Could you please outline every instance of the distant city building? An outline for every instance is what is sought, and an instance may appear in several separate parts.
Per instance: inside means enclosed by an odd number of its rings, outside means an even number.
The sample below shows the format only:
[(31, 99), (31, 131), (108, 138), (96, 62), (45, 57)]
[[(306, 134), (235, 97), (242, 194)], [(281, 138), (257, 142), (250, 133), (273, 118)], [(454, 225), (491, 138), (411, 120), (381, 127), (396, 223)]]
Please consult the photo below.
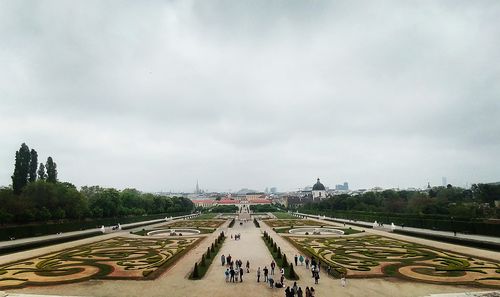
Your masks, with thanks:
[(442, 177), (442, 186), (445, 187), (446, 187), (448, 183), (447, 182), (447, 178), (446, 177)]
[(313, 200), (320, 199), (320, 200), (326, 198), (326, 190), (325, 186), (321, 183), (319, 178), (318, 177), (317, 181), (316, 185), (315, 183), (312, 189), (312, 194)]
[(342, 183), (344, 184), (339, 184), (335, 186), (335, 190), (342, 191), (348, 191), (349, 189), (348, 183), (346, 182)]
[(277, 188), (276, 187), (272, 187), (271, 186), (270, 191), (272, 194), (276, 194), (277, 192)]

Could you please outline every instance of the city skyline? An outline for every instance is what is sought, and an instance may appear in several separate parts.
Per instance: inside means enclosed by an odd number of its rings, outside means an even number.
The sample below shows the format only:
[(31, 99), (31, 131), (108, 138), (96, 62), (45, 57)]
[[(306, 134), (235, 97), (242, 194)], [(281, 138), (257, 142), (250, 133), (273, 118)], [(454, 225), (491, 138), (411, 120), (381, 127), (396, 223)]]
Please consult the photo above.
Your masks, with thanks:
[(152, 1), (147, 4), (134, 2), (1, 1), (0, 6), (0, 70), (0, 109), (2, 144), (0, 148), (0, 185), (10, 185), (15, 153), (23, 142), (37, 151), (43, 163), (50, 155), (58, 165), (59, 179), (79, 186), (94, 185), (154, 192), (164, 189), (190, 192), (197, 177), (207, 190), (277, 187), (281, 192), (314, 183), (318, 177), (331, 187), (348, 180), (351, 188), (425, 187), (428, 183), (441, 186), (443, 176), (453, 185), (466, 185), (499, 181), (500, 154), (500, 91), (500, 3), (463, 1), (410, 3), (397, 1), (355, 3), (339, 1), (256, 2)]

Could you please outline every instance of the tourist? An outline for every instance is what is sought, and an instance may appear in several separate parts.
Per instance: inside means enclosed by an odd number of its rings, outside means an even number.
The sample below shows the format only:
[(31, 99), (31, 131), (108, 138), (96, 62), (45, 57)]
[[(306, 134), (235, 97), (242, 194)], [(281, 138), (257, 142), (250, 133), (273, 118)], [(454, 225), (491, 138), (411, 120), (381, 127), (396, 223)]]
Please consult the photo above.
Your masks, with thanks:
[(304, 259), (303, 255), (300, 255), (299, 257), (299, 261), (301, 264), (302, 265), (303, 265)]
[(267, 282), (268, 280), (268, 269), (266, 265), (263, 270), (264, 276), (264, 282)]
[(273, 288), (274, 286), (274, 281), (271, 275), (268, 280), (269, 282), (270, 287)]
[(225, 258), (224, 254), (221, 255), (221, 261), (223, 267), (225, 264), (226, 256)]
[(297, 297), (303, 297), (303, 292), (300, 286), (297, 291)]
[(315, 297), (315, 291), (313, 287), (311, 287), (310, 290), (310, 297)]
[(230, 274), (229, 268), (227, 268), (225, 272), (225, 281), (228, 282), (229, 282), (229, 278)]
[(306, 270), (307, 269), (309, 269), (309, 263), (310, 261), (308, 257), (305, 259)]
[(276, 263), (275, 263), (273, 259), (270, 266), (271, 266), (271, 275), (274, 275), (274, 271)]
[(316, 269), (317, 268), (313, 265), (311, 265), (311, 270), (312, 276), (314, 279)]
[(233, 268), (231, 266), (230, 273), (230, 280), (231, 282), (235, 282), (235, 272)]
[(294, 296), (295, 294), (298, 290), (297, 282), (294, 282), (292, 289), (294, 293)]
[(227, 262), (226, 260), (226, 262), (229, 264), (233, 263), (231, 262), (232, 258), (230, 254), (226, 257)]
[(280, 282), (283, 286), (284, 282), (284, 274), (282, 274), (280, 278)]
[(298, 257), (296, 253), (294, 257), (295, 266), (299, 265), (298, 264)]
[(318, 284), (318, 281), (320, 277), (319, 275), (319, 271), (316, 270), (314, 274), (315, 284)]
[(305, 297), (310, 297), (310, 291), (309, 287), (306, 287), (305, 292)]
[(287, 288), (285, 290), (285, 297), (292, 297), (294, 296), (289, 294), (291, 294), (290, 288), (288, 285)]
[(243, 278), (243, 274), (244, 272), (242, 267), (240, 267), (240, 272), (239, 270), (240, 276), (240, 282), (242, 282), (243, 281), (242, 276)]
[(248, 260), (247, 259), (246, 265), (247, 273), (251, 272), (250, 271), (250, 264)]
[(346, 276), (345, 274), (342, 274), (341, 279), (341, 283), (342, 287), (345, 287), (347, 285)]
[(260, 282), (260, 273), (261, 275), (260, 267), (258, 267), (257, 272), (257, 282)]
[(280, 270), (281, 275), (284, 275), (285, 271), (283, 266)]

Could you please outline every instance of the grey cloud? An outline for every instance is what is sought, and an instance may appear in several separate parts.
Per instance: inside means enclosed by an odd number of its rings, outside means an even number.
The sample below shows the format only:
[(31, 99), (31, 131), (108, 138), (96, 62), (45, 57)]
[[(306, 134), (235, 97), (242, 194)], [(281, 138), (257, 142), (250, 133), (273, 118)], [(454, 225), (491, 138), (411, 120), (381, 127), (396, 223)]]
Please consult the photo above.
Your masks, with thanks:
[(497, 180), (499, 133), (500, 25), (500, 6), (496, 1), (404, 2), (394, 1), (354, 3), (350, 1), (152, 1), (145, 2), (116, 1), (3, 1), (0, 5), (0, 89), (3, 144), (0, 149), (0, 184), (9, 184), (14, 152), (24, 140), (43, 156), (50, 154), (58, 161), (62, 178), (78, 185), (97, 184), (120, 187), (132, 186), (145, 190), (190, 190), (197, 178), (211, 190), (224, 190), (248, 187), (261, 189), (274, 185), (283, 190), (311, 184), (318, 175), (330, 186), (348, 179), (354, 187), (389, 186), (420, 186), (429, 181), (439, 184), (441, 175), (458, 184)]

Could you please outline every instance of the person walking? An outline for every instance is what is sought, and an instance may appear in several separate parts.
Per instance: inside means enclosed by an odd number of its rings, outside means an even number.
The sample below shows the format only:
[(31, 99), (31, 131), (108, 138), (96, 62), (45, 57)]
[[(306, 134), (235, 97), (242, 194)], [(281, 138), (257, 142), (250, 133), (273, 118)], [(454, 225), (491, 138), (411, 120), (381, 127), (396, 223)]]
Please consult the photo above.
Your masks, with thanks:
[(342, 287), (346, 287), (347, 283), (346, 279), (345, 274), (342, 274), (341, 279), (341, 283)]
[(318, 281), (320, 277), (319, 275), (319, 271), (316, 270), (314, 274), (315, 284), (318, 284)]
[(297, 297), (303, 297), (303, 292), (300, 286), (297, 291)]
[(283, 266), (280, 270), (281, 275), (284, 275), (285, 273), (284, 267)]
[(305, 292), (305, 297), (310, 297), (310, 291), (309, 287), (306, 287)]
[(308, 257), (305, 259), (306, 270), (307, 269), (309, 269), (309, 263), (310, 261)]
[(261, 272), (260, 267), (258, 267), (257, 272), (257, 282), (260, 282), (260, 276)]
[(230, 271), (230, 282), (235, 282), (235, 272), (233, 268), (231, 268)]
[(275, 263), (273, 259), (270, 266), (271, 268), (271, 275), (274, 275), (274, 271), (276, 263)]
[(287, 288), (285, 290), (285, 297), (292, 297), (294, 296), (289, 294), (291, 294), (290, 289), (290, 288), (288, 285)]
[(247, 259), (246, 265), (247, 273), (251, 272), (250, 271), (250, 264), (248, 260)]
[(295, 296), (296, 292), (297, 294), (298, 288), (297, 282), (294, 282), (292, 289), (294, 293)]
[(298, 264), (298, 256), (296, 253), (294, 257), (295, 266), (299, 265)]
[(240, 272), (239, 270), (240, 276), (240, 282), (242, 282), (243, 281), (242, 276), (243, 278), (243, 274), (244, 272), (242, 267), (240, 267)]
[(264, 282), (267, 282), (268, 280), (268, 269), (266, 265), (263, 270), (264, 276)]
[(304, 259), (303, 255), (300, 255), (299, 257), (299, 261), (301, 264), (302, 265), (303, 265)]
[(221, 255), (221, 261), (223, 267), (225, 264), (226, 256), (225, 258), (224, 254)]
[(315, 291), (313, 287), (311, 287), (310, 290), (310, 297), (315, 297)]
[(229, 278), (230, 274), (229, 268), (227, 268), (225, 272), (225, 281), (228, 282), (229, 282)]

